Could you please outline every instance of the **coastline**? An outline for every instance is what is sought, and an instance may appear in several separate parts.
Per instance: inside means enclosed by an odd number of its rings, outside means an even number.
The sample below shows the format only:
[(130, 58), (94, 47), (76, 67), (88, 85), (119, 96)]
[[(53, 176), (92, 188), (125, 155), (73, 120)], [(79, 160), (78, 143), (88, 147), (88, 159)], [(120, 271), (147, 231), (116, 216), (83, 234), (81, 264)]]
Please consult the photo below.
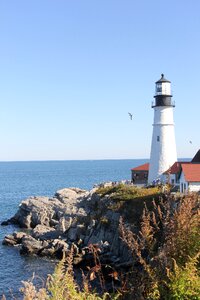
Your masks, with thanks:
[[(71, 186), (78, 186), (82, 189), (90, 190), (94, 184), (101, 182), (110, 180), (114, 181), (118, 181), (125, 178), (130, 179), (130, 168), (144, 162), (141, 160), (132, 160), (103, 161), (59, 162), (53, 162), (46, 163), (34, 162), (30, 163), (26, 162), (20, 163), (0, 163), (0, 178), (1, 182), (0, 191), (0, 202), (1, 208), (0, 223), (5, 220), (11, 218), (16, 212), (21, 201), (30, 197), (31, 195), (36, 196), (38, 195), (43, 196), (52, 197), (56, 190)], [(17, 247), (8, 247), (1, 244), (5, 235), (12, 234), (17, 228), (13, 225), (8, 226), (0, 226), (0, 262), (4, 267), (0, 273), (0, 295), (4, 294), (10, 297), (9, 289), (12, 289), (13, 295), (20, 297), (18, 290), (21, 285), (21, 281), (32, 277), (34, 272), (44, 279), (48, 273), (52, 273), (54, 266), (50, 259), (25, 256), (20, 255)], [(45, 270), (43, 270), (42, 264), (45, 264)]]

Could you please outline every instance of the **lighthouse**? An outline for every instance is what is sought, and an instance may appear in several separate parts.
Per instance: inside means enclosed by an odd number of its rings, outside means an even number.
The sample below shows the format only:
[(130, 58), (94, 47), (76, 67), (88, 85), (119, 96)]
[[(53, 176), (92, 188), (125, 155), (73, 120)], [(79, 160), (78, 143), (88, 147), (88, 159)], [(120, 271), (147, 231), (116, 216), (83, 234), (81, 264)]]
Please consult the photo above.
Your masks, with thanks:
[(162, 180), (162, 174), (170, 168), (177, 159), (176, 145), (174, 128), (173, 111), (175, 105), (172, 99), (171, 86), (171, 82), (164, 77), (164, 74), (161, 74), (161, 78), (155, 83), (155, 99), (152, 104), (152, 108), (154, 109), (154, 115), (153, 130), (151, 147), (150, 162), (149, 168), (148, 183), (151, 184), (155, 180)]

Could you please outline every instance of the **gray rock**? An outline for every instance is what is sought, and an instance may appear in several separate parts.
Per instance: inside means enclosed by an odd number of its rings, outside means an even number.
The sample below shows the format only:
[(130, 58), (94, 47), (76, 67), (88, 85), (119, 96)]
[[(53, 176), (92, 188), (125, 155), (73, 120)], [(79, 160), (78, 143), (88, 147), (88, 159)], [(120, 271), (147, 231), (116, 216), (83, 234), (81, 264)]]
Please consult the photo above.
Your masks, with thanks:
[(59, 237), (60, 233), (53, 228), (43, 225), (40, 225), (40, 224), (36, 226), (33, 230), (32, 236), (37, 239), (44, 240), (49, 240), (54, 239)]
[(55, 228), (62, 233), (63, 233), (69, 229), (71, 227), (73, 219), (72, 217), (67, 216), (65, 217), (61, 217), (58, 223)]
[(2, 242), (3, 246), (4, 245), (14, 246), (18, 244), (17, 243), (14, 237), (12, 236), (14, 235), (6, 235), (4, 238), (4, 240)]
[(87, 192), (87, 191), (79, 189), (80, 188), (66, 188), (59, 190), (55, 193), (55, 197), (57, 198), (63, 203), (68, 205), (69, 203), (72, 204), (77, 202), (77, 200), (84, 196)]
[(65, 210), (65, 206), (57, 199), (55, 198), (41, 197), (31, 197), (27, 199), (23, 201), (22, 201), (17, 212), (13, 218), (12, 217), (13, 222), (19, 224), (20, 227), (29, 228), (33, 228), (39, 224), (47, 226), (51, 226), (52, 219), (55, 220), (59, 210), (60, 215), (63, 215)]
[(17, 243), (17, 244), (21, 244), (22, 243), (22, 239), (26, 236), (27, 236), (27, 234), (23, 232), (14, 232), (13, 235), (14, 238)]
[(46, 246), (48, 245), (46, 244), (48, 243), (37, 240), (31, 236), (25, 236), (22, 240), (22, 245), (20, 251), (21, 254), (38, 254), (40, 250)]
[(64, 249), (62, 250), (67, 250), (69, 249), (69, 245), (64, 241), (60, 239), (55, 239), (52, 243), (53, 247), (54, 245), (55, 250)]
[(60, 259), (63, 258), (64, 252), (66, 256), (70, 251), (69, 249), (69, 245), (66, 242), (62, 240), (56, 239), (52, 244), (54, 247), (55, 252), (54, 253), (55, 256)]
[(6, 226), (10, 224), (9, 221), (9, 220), (5, 221), (2, 221), (1, 226)]
[(40, 256), (44, 256), (51, 257), (55, 256), (55, 248), (53, 247), (48, 246), (48, 247), (41, 249), (40, 254), (39, 252)]
[(76, 227), (72, 228), (71, 227), (67, 233), (67, 238), (71, 241), (73, 242), (77, 240), (78, 236), (78, 228)]
[(54, 227), (58, 225), (59, 223), (59, 221), (54, 219), (53, 217), (50, 221), (50, 227)]
[(15, 232), (11, 235), (7, 235), (5, 236), (3, 241), (2, 243), (3, 245), (7, 245), (14, 246), (18, 244), (21, 244), (22, 240), (26, 235), (27, 237), (27, 234), (23, 232)]

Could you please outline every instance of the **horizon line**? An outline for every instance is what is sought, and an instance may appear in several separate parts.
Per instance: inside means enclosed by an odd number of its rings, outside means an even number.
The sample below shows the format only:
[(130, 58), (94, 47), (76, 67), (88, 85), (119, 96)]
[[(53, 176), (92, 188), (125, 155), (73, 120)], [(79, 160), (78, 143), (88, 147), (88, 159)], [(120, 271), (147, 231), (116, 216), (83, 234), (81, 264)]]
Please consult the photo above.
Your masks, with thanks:
[[(116, 160), (145, 160), (149, 161), (151, 159), (149, 158), (101, 158), (99, 159), (45, 159), (29, 160), (0, 160), (0, 163), (4, 163), (21, 162), (55, 162), (72, 161), (99, 161)], [(178, 158), (178, 160), (183, 159), (191, 159), (193, 158), (185, 157), (180, 157), (182, 158)]]

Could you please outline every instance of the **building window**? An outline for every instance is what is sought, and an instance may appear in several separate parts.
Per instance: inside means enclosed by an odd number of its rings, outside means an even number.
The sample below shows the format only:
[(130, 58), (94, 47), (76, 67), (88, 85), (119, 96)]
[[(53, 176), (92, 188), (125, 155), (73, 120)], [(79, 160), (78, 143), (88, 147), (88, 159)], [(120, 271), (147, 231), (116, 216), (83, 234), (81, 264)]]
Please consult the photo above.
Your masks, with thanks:
[(161, 83), (157, 83), (156, 86), (156, 92), (161, 93), (162, 91), (162, 84)]
[(160, 139), (160, 136), (157, 136), (157, 140), (159, 143)]

